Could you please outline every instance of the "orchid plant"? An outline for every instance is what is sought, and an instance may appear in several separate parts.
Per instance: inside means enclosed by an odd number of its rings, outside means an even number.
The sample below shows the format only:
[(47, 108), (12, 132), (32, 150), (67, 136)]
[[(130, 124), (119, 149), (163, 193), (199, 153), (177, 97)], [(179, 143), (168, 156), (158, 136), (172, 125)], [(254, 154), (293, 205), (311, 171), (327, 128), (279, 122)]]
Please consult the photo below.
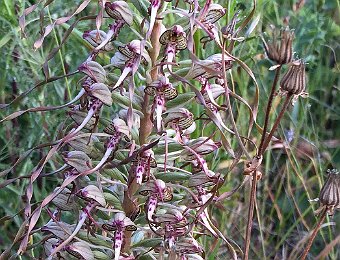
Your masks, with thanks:
[[(32, 246), (30, 240), (33, 233), (41, 231), (44, 237), (41, 241), (46, 259), (116, 259), (204, 259), (207, 253), (200, 243), (202, 236), (217, 240), (227, 245), (230, 259), (248, 258), (249, 244), (242, 249), (218, 229), (223, 223), (216, 223), (209, 209), (234, 193), (247, 181), (253, 181), (252, 197), (253, 201), (263, 154), (271, 141), (277, 126), (267, 135), (268, 122), (263, 129), (256, 121), (258, 98), (247, 100), (236, 94), (232, 80), (227, 74), (237, 65), (249, 74), (258, 97), (258, 87), (256, 79), (246, 64), (232, 54), (234, 42), (244, 40), (238, 34), (252, 18), (253, 12), (245, 19), (235, 16), (228, 24), (225, 19), (226, 9), (213, 1), (172, 1), (159, 0), (123, 1), (98, 1), (100, 14), (96, 14), (96, 25), (83, 32), (83, 40), (91, 45), (91, 50), (78, 69), (82, 89), (72, 103), (67, 105), (69, 112), (64, 137), (54, 142), (44, 160), (36, 167), (28, 184), (26, 207), (26, 231), (20, 242), (18, 254), (26, 254)], [(292, 36), (289, 30), (283, 30), (280, 44), (264, 42), (268, 58), (278, 62), (277, 71), (287, 62), (291, 66), (281, 82), (280, 94), (285, 94), (288, 100), (305, 95), (305, 63), (301, 60), (294, 61), (291, 49)], [(63, 160), (59, 170), (52, 174), (60, 183), (51, 194), (34, 208), (32, 202), (33, 184), (54, 155)], [(246, 162), (243, 184), (232, 192), (222, 193), (220, 189), (226, 181), (225, 175), (218, 172), (210, 158), (225, 152), (231, 161), (229, 171), (236, 165)], [(235, 122), (230, 97), (249, 108), (250, 114), (247, 131), (239, 129)], [(261, 130), (262, 140), (260, 147), (256, 146), (251, 135), (254, 126)], [(45, 209), (49, 214), (50, 220), (37, 230), (39, 217)], [(194, 40), (195, 35), (204, 35), (201, 39), (202, 46), (195, 46)], [(206, 125), (214, 125), (215, 132), (204, 132)], [(249, 221), (247, 237), (249, 243), (251, 225)], [(253, 209), (249, 207), (249, 219), (253, 218)], [(214, 50), (201, 53), (204, 46)], [(108, 31), (104, 29), (104, 21), (109, 23)], [(91, 1), (83, 1), (82, 9)], [(273, 99), (277, 79), (273, 85)], [(199, 107), (200, 114), (195, 111), (193, 107)], [(171, 14), (177, 19), (168, 19)], [(60, 20), (52, 26), (61, 24)]]

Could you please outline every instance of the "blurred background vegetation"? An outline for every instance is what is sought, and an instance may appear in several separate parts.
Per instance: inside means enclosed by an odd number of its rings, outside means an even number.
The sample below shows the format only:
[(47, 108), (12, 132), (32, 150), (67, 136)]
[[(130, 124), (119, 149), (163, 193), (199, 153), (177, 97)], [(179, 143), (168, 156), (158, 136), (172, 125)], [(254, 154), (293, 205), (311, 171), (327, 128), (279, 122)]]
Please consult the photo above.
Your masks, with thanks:
[[(316, 222), (315, 211), (319, 204), (310, 200), (317, 198), (325, 177), (326, 168), (340, 168), (340, 98), (339, 94), (340, 86), (340, 29), (339, 2), (335, 0), (277, 1), (259, 1), (252, 22), (257, 25), (254, 31), (246, 36), (246, 29), (239, 35), (247, 37), (245, 41), (236, 44), (233, 54), (245, 62), (253, 71), (260, 86), (261, 95), (258, 121), (262, 124), (269, 86), (274, 74), (267, 69), (272, 65), (264, 56), (260, 35), (268, 30), (270, 24), (280, 27), (288, 25), (295, 30), (296, 38), (293, 46), (297, 57), (306, 59), (308, 80), (307, 87), (309, 98), (299, 101), (286, 115), (277, 133), (288, 145), (277, 144), (273, 149), (266, 153), (262, 179), (259, 183), (257, 198), (257, 209), (251, 246), (251, 259), (284, 259), (296, 249), (300, 250), (306, 240), (306, 236)], [(68, 25), (56, 27), (38, 51), (33, 50), (33, 44), (40, 34), (40, 24), (39, 15), (42, 5), (27, 18), (26, 38), (21, 37), (18, 20), (24, 9), (37, 1), (11, 0), (2, 0), (0, 4), (0, 104), (8, 103), (43, 79), (42, 65), (53, 48), (59, 45)], [(66, 110), (58, 110), (50, 112), (27, 113), (11, 121), (3, 123), (0, 128), (0, 171), (6, 170), (25, 152), (37, 145), (50, 142), (56, 139), (57, 130), (65, 118)], [(47, 84), (35, 89), (23, 99), (0, 111), (0, 119), (15, 111), (44, 105), (55, 106), (63, 104), (72, 99), (80, 88), (78, 81), (81, 77), (77, 75)], [(26, 178), (0, 189), (0, 252), (9, 246), (22, 222), (23, 196), (27, 182)], [(90, 48), (82, 38), (82, 31), (95, 28), (94, 21), (78, 22), (67, 42), (62, 46), (59, 52), (49, 63), (50, 76), (56, 76), (75, 71), (87, 56)], [(243, 190), (222, 204), (212, 209), (214, 220), (223, 233), (242, 246), (246, 217), (247, 188)], [(321, 253), (327, 255), (327, 259), (339, 259), (340, 254), (335, 247), (330, 247), (329, 252), (321, 251), (339, 236), (340, 230), (334, 223), (340, 223), (339, 211), (322, 228), (314, 243), (311, 254), (315, 256)], [(0, 183), (7, 179), (28, 175), (46, 152), (46, 148), (34, 151), (9, 173), (0, 175)], [(56, 1), (43, 11), (45, 25), (50, 20), (70, 13), (82, 0)], [(225, 169), (229, 162), (224, 154), (217, 154), (214, 158), (213, 168), (227, 176), (228, 180), (222, 191), (228, 191), (241, 181), (242, 176), (238, 172), (226, 173)], [(252, 100), (253, 90), (247, 75), (235, 66), (232, 71), (237, 93), (247, 100)], [(219, 23), (225, 25), (239, 9), (241, 19), (247, 16), (252, 8), (252, 1), (220, 1), (228, 10), (225, 20)], [(35, 187), (34, 200), (41, 201), (56, 185), (54, 178), (40, 178)], [(202, 237), (201, 242), (206, 245), (208, 259), (224, 259), (225, 249), (217, 242), (216, 246), (211, 246), (212, 240)], [(248, 121), (244, 108), (235, 106), (235, 111), (238, 115), (236, 123), (240, 126)], [(97, 13), (97, 1), (92, 1), (89, 7), (78, 16), (92, 15)], [(55, 169), (60, 162), (51, 160), (46, 171)], [(214, 49), (208, 48), (200, 53), (201, 57), (206, 57)], [(102, 57), (107, 64), (109, 57)], [(6, 216), (14, 217), (7, 220)], [(201, 113), (198, 108), (197, 116)]]

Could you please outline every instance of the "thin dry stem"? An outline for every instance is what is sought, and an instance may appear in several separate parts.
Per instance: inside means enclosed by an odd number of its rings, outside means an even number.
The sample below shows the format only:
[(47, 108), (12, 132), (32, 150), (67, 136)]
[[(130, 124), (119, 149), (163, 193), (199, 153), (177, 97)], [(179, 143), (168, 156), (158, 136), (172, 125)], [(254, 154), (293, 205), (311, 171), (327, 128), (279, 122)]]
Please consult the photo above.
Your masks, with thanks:
[(264, 152), (268, 146), (270, 142), (270, 141), (278, 127), (281, 120), (283, 116), (289, 105), (292, 95), (293, 94), (287, 94), (285, 101), (281, 110), (275, 122), (271, 131), (268, 136), (265, 140), (262, 147), (262, 151)]
[(315, 238), (317, 234), (320, 229), (321, 225), (326, 217), (328, 208), (326, 207), (325, 207), (317, 224), (317, 225), (314, 230), (312, 234), (304, 251), (302, 255), (301, 260), (304, 260), (306, 258), (309, 251)]
[(260, 144), (258, 151), (258, 155), (263, 155), (265, 149), (263, 149), (263, 146), (265, 139), (266, 134), (268, 127), (270, 112), (271, 109), (277, 83), (278, 82), (281, 69), (281, 66), (277, 68), (276, 71), (272, 86), (268, 101), (267, 107), (266, 109), (265, 120), (263, 128), (263, 131)]
[(248, 211), (248, 215), (246, 232), (246, 236), (244, 252), (243, 260), (247, 260), (249, 255), (250, 237), (251, 237), (252, 225), (254, 212), (256, 196), (256, 192), (257, 184), (256, 186), (257, 178), (257, 174), (255, 170), (252, 174), (252, 181), (250, 198), (250, 202)]

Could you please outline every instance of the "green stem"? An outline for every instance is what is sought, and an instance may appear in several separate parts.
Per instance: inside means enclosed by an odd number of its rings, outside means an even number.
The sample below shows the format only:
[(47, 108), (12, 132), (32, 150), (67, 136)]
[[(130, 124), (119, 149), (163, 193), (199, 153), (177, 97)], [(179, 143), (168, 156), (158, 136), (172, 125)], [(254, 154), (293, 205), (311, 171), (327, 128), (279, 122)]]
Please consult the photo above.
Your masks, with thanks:
[[(63, 58), (61, 51), (61, 49), (59, 48), (58, 52), (59, 56), (61, 62), (64, 75), (67, 75), (66, 70)], [(71, 92), (69, 84), (67, 77), (65, 77), (65, 82), (67, 89), (68, 98), (71, 99)], [(60, 47), (60, 45), (58, 39), (57, 35), (55, 31), (55, 29), (53, 29), (53, 34), (58, 47)], [(48, 13), (51, 24), (52, 22), (52, 20), (50, 12), (48, 7)]]

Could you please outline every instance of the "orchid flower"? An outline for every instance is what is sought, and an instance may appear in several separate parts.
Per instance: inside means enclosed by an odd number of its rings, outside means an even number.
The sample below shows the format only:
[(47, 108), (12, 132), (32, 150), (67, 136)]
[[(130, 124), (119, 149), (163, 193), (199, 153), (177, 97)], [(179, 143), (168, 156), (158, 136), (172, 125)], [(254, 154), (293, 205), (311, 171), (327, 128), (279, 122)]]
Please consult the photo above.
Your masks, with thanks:
[(193, 237), (189, 236), (190, 237), (183, 237), (179, 239), (176, 243), (176, 252), (181, 255), (184, 254), (189, 254), (202, 253), (203, 251), (203, 249)]
[[(95, 48), (96, 48), (101, 45), (103, 41), (108, 38), (107, 33), (101, 30), (94, 30), (90, 31), (85, 31), (82, 36), (84, 40), (85, 40)], [(112, 43), (107, 43), (102, 49), (102, 50), (107, 51), (111, 51), (115, 48), (114, 47)]]
[[(209, 34), (208, 38), (213, 39), (220, 45), (221, 45), (220, 40), (218, 35), (218, 31), (215, 25), (214, 24), (226, 14), (226, 9), (221, 6), (222, 5), (216, 4), (211, 4), (208, 8), (208, 9), (205, 15), (203, 14), (201, 21), (204, 28)], [(201, 40), (201, 41), (205, 38), (202, 38)]]
[(218, 149), (221, 145), (220, 143), (216, 143), (212, 140), (205, 137), (201, 137), (199, 138), (188, 142), (184, 147), (186, 150), (183, 156), (184, 160), (190, 161), (193, 165), (195, 167), (204, 171), (208, 177), (213, 177), (213, 176), (209, 170), (206, 162), (202, 156), (210, 153)]
[[(76, 129), (71, 130), (70, 134), (73, 136), (85, 127), (85, 126), (92, 118), (101, 108), (104, 103), (109, 106), (112, 104), (112, 99), (110, 96), (108, 87), (104, 84), (106, 80), (106, 72), (102, 66), (98, 63), (93, 61), (86, 61), (78, 68), (80, 72), (84, 73), (90, 77), (86, 79), (83, 84), (84, 90), (88, 92), (93, 98), (89, 107), (89, 109), (85, 117)], [(78, 95), (82, 94), (83, 89)], [(74, 110), (78, 110), (76, 106)]]
[(134, 163), (134, 169), (135, 173), (136, 183), (141, 185), (143, 180), (148, 179), (150, 174), (150, 170), (151, 166), (153, 168), (157, 167), (157, 163), (154, 157), (153, 152), (152, 150), (146, 150), (140, 155), (139, 155)]
[[(111, 59), (111, 63), (115, 66), (120, 67), (121, 65), (121, 60), (125, 61), (125, 65), (124, 67), (121, 75), (117, 81), (113, 88), (113, 90), (120, 86), (127, 76), (137, 67), (138, 67), (138, 62), (140, 58), (143, 65), (147, 65), (150, 61), (150, 58), (146, 51), (144, 50), (141, 51), (141, 42), (138, 40), (133, 40), (128, 44), (123, 47), (123, 46), (118, 47), (118, 49), (121, 54), (122, 55), (115, 55), (116, 59)], [(115, 62), (119, 63), (116, 66)]]
[(93, 50), (98, 51), (102, 49), (107, 47), (106, 46), (110, 41), (115, 39), (118, 35), (121, 28), (126, 24), (130, 26), (132, 25), (133, 21), (133, 15), (127, 3), (123, 1), (116, 1), (111, 3), (106, 1), (105, 6), (105, 10), (108, 15), (112, 18), (115, 19), (115, 22), (109, 26), (109, 31), (106, 33), (105, 38), (102, 39), (100, 44)]
[[(211, 223), (210, 217), (209, 216), (207, 206), (200, 215), (199, 217), (200, 217), (202, 221), (204, 226), (216, 237), (218, 236), (214, 229), (212, 227), (210, 223)], [(209, 199), (212, 195), (211, 193), (207, 194), (205, 190), (202, 187), (198, 186), (195, 188), (197, 189), (199, 194), (199, 198), (201, 201), (202, 205), (204, 205)]]
[(125, 230), (130, 231), (135, 231), (138, 229), (137, 228), (130, 218), (126, 217), (126, 216), (123, 212), (119, 212), (115, 214), (115, 215), (108, 223), (102, 224), (102, 228), (105, 230), (110, 231), (114, 231), (114, 248), (115, 260), (119, 260), (124, 238), (124, 232)]
[(139, 193), (140, 194), (144, 196), (148, 196), (148, 201), (146, 205), (147, 219), (152, 222), (153, 220), (153, 215), (156, 209), (158, 201), (165, 201), (163, 202), (171, 201), (173, 196), (170, 187), (167, 187), (164, 181), (158, 179), (154, 181), (150, 181), (146, 183), (140, 188)]
[(157, 131), (161, 133), (162, 123), (162, 114), (166, 109), (165, 107), (166, 101), (174, 99), (178, 95), (177, 90), (173, 87), (168, 78), (164, 76), (160, 76), (156, 81), (154, 81), (148, 85), (145, 89), (145, 93), (151, 96), (154, 96), (154, 101), (152, 111), (156, 111), (156, 123)]
[(79, 193), (81, 197), (88, 201), (88, 205), (83, 209), (79, 217), (79, 220), (77, 225), (73, 231), (71, 235), (55, 248), (52, 251), (47, 260), (51, 260), (54, 255), (68, 245), (77, 234), (85, 222), (88, 216), (93, 209), (98, 205), (105, 206), (106, 203), (103, 195), (101, 191), (97, 187), (93, 185), (90, 185), (86, 187), (79, 191)]
[(98, 170), (104, 165), (111, 154), (113, 152), (114, 152), (118, 149), (118, 145), (120, 141), (124, 135), (129, 138), (130, 137), (130, 133), (126, 124), (122, 119), (117, 118), (112, 121), (110, 125), (104, 129), (104, 132), (111, 135), (111, 136), (107, 142), (106, 146), (107, 148), (104, 155), (101, 160), (96, 166), (96, 167), (90, 170), (90, 172), (94, 172)]
[(195, 129), (195, 125), (193, 115), (190, 111), (184, 108), (176, 108), (178, 109), (173, 109), (166, 112), (166, 116), (164, 120), (165, 127), (170, 127), (176, 131), (176, 138), (175, 136), (176, 141), (180, 143), (184, 143), (182, 136), (182, 134), (186, 134), (191, 131), (191, 128)]
[(176, 25), (169, 29), (167, 30), (161, 35), (159, 40), (161, 44), (166, 46), (164, 54), (164, 58), (167, 62), (167, 63), (166, 67), (170, 70), (168, 71), (172, 71), (172, 64), (171, 64), (174, 60), (177, 51), (183, 50), (188, 47), (187, 46), (187, 42), (186, 35), (181, 25)]
[(182, 236), (188, 233), (187, 227), (188, 223), (187, 219), (185, 218), (180, 210), (174, 209), (167, 209), (165, 213), (159, 214), (155, 214), (154, 221), (157, 225), (161, 225), (165, 227), (161, 230), (163, 230), (165, 241), (167, 246), (165, 246), (171, 250), (174, 248), (175, 244), (177, 238)]

